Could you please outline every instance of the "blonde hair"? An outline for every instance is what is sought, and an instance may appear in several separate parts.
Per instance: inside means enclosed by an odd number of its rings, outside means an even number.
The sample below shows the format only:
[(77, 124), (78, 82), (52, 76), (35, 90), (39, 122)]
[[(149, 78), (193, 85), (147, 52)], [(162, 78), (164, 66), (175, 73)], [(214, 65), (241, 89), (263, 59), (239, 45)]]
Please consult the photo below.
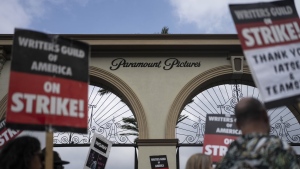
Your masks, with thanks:
[(186, 164), (186, 168), (184, 169), (211, 169), (211, 157), (207, 155), (199, 153), (192, 155), (188, 160)]

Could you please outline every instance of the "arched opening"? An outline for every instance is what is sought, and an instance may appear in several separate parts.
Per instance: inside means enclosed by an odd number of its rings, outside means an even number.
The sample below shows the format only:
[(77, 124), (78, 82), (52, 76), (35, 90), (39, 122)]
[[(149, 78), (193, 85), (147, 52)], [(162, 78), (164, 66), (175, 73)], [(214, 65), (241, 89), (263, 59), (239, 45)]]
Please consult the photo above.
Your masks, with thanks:
[(139, 136), (137, 122), (132, 112), (128, 106), (116, 95), (110, 91), (106, 89), (97, 86), (89, 85), (88, 104), (88, 110), (89, 108), (88, 117), (88, 127), (87, 134), (83, 134), (62, 132), (54, 132), (54, 144), (57, 146), (62, 146), (65, 144), (89, 144), (92, 139), (95, 132), (101, 135), (115, 144), (133, 144), (135, 139)]
[[(166, 126), (166, 138), (179, 138), (179, 144), (177, 148), (177, 158), (180, 168), (184, 168), (186, 161), (192, 154), (202, 152), (202, 145), (204, 138), (206, 114), (233, 114), (233, 108), (241, 97), (255, 97), (260, 99), (259, 92), (254, 84), (248, 67), (245, 67), (242, 75), (236, 76), (232, 73), (232, 68), (229, 66), (220, 66), (207, 71), (199, 75), (190, 81), (181, 91), (177, 96), (173, 103), (169, 113), (169, 117)], [(270, 124), (272, 129), (270, 134), (276, 135), (289, 142), (298, 145), (300, 141), (300, 130), (299, 119), (300, 115), (298, 105), (289, 105), (273, 109), (268, 111), (270, 118)], [(177, 124), (176, 124), (178, 116), (185, 116), (186, 118)]]
[[(168, 119), (166, 126), (166, 138), (175, 138), (175, 132), (177, 120), (179, 116), (184, 109), (186, 105), (190, 105), (191, 101), (195, 97), (202, 92), (208, 89), (219, 85), (230, 84), (242, 84), (251, 87), (255, 87), (248, 67), (244, 67), (243, 74), (239, 76), (235, 76), (232, 72), (232, 67), (228, 65), (229, 66), (222, 66), (211, 69), (200, 74), (188, 83), (184, 87), (177, 96), (173, 103), (169, 112)], [(299, 108), (294, 105), (287, 105), (287, 107), (293, 115), (295, 120), (299, 123), (300, 116), (299, 115)], [(221, 105), (219, 105), (219, 110)]]
[[(261, 98), (258, 90), (255, 86), (246, 85), (248, 82), (240, 80), (233, 80), (229, 81), (219, 81), (216, 85), (212, 84), (211, 87), (203, 91), (198, 94), (192, 99), (193, 101), (185, 106), (180, 114), (188, 117), (177, 125), (176, 130), (176, 136), (181, 144), (202, 144), (204, 139), (206, 116), (208, 114), (225, 114), (234, 115), (234, 108), (236, 104), (241, 98), (246, 97), (253, 97), (261, 100)], [(289, 107), (283, 106), (276, 108), (267, 110), (270, 120), (271, 131), (270, 134), (275, 135), (286, 141), (290, 143), (300, 143), (300, 125), (296, 117), (300, 117), (300, 113), (294, 105), (289, 105)]]
[(126, 104), (132, 112), (135, 117), (137, 124), (139, 128), (139, 138), (142, 139), (147, 139), (148, 137), (148, 128), (145, 113), (141, 103), (140, 102), (138, 98), (131, 88), (123, 81), (119, 78), (113, 74), (106, 71), (102, 69), (91, 66), (90, 69), (90, 77), (91, 85), (98, 86), (106, 89), (110, 91), (120, 98), (122, 102)]
[[(201, 92), (194, 97), (191, 102), (184, 107), (180, 115), (187, 117), (176, 125), (176, 137), (179, 141), (177, 152), (178, 161), (180, 165), (180, 168), (184, 168), (184, 165), (190, 156), (195, 153), (203, 152), (202, 148), (204, 139), (206, 116), (208, 114), (234, 114), (233, 110), (236, 103), (243, 97), (254, 97), (260, 99), (259, 92), (257, 88), (249, 85), (245, 85), (242, 81), (236, 81), (236, 80), (229, 82), (224, 80), (221, 84), (219, 83)], [(300, 115), (300, 113), (296, 105), (291, 105), (287, 106), (284, 106), (268, 110), (270, 121), (271, 130), (270, 134), (278, 137), (292, 144), (297, 152), (299, 150), (300, 136), (300, 125), (297, 119)]]

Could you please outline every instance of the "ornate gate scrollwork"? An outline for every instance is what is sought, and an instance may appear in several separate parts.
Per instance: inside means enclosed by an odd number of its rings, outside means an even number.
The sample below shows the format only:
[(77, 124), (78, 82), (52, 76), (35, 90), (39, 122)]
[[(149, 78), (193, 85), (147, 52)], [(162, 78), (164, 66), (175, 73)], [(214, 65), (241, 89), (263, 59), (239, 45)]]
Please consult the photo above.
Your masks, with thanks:
[(127, 105), (121, 101), (121, 99), (111, 92), (96, 86), (89, 86), (89, 102), (88, 106), (89, 110), (88, 125), (88, 134), (83, 134), (64, 132), (54, 132), (54, 144), (89, 144), (95, 132), (96, 132), (109, 140), (115, 144), (132, 144), (136, 136), (131, 136), (131, 131), (122, 127), (124, 124), (123, 117), (135, 119), (134, 118), (133, 114)]
[[(257, 88), (251, 86), (240, 84), (232, 83), (230, 84), (224, 84), (215, 86), (208, 89), (200, 93), (193, 98), (193, 102), (185, 106), (181, 114), (187, 116), (187, 118), (177, 124), (176, 133), (180, 143), (183, 144), (202, 144), (204, 140), (204, 131), (205, 127), (206, 114), (228, 114), (233, 115), (235, 106), (240, 99), (244, 97), (254, 97), (260, 99), (259, 92)], [(300, 126), (297, 120), (294, 115), (287, 107), (284, 106), (269, 110), (268, 109), (268, 113), (270, 118), (270, 127), (271, 129), (270, 134), (275, 135), (286, 141), (290, 143), (300, 143)]]

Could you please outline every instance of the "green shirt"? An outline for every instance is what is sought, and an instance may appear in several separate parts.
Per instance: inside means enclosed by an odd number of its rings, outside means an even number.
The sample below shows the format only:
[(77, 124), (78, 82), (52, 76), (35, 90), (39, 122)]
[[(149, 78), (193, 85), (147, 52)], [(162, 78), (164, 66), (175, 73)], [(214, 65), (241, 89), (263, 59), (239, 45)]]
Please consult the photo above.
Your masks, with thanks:
[(299, 162), (294, 151), (288, 143), (283, 141), (277, 137), (273, 136), (253, 133), (253, 134), (244, 135), (238, 138), (230, 145), (226, 154), (222, 160), (219, 165), (217, 165), (216, 169), (300, 169)]

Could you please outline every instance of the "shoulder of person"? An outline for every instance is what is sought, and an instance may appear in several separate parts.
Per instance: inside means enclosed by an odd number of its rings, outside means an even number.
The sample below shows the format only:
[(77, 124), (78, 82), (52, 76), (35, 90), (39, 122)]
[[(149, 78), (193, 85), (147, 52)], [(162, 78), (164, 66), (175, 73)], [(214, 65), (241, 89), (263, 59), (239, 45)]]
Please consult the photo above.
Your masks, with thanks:
[(283, 140), (276, 136), (270, 136), (269, 140), (270, 144), (271, 145), (279, 147), (285, 150), (291, 149), (291, 147), (288, 142), (287, 142), (284, 140)]
[(293, 154), (295, 154), (295, 153), (291, 146), (286, 141), (282, 140), (279, 138), (275, 136), (269, 136), (265, 146), (266, 150), (267, 148), (267, 153), (270, 154), (274, 153), (279, 151), (290, 152)]

